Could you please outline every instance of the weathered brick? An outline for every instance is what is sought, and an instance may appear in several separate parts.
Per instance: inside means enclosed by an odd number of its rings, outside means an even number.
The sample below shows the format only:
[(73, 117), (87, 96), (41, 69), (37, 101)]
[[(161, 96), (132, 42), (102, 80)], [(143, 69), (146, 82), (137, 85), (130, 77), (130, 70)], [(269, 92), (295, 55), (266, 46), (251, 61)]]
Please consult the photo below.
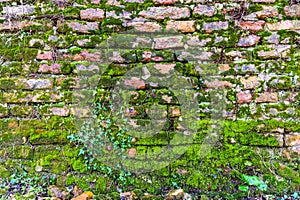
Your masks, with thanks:
[(168, 36), (170, 37), (166, 37), (154, 38), (154, 44), (155, 42), (154, 48), (157, 49), (163, 49), (178, 48), (182, 48), (184, 45), (183, 40), (183, 36)]
[(198, 5), (194, 7), (193, 14), (193, 15), (197, 14), (201, 15), (212, 16), (216, 13), (216, 10), (214, 6), (211, 6), (198, 4)]
[(242, 22), (236, 21), (236, 25), (245, 30), (258, 31), (259, 31), (263, 30), (263, 26), (265, 23), (265, 21), (244, 21)]
[(287, 16), (293, 16), (291, 17), (300, 16), (300, 5), (292, 5), (290, 6), (286, 6), (285, 5), (284, 10)]
[(22, 88), (30, 90), (39, 89), (49, 89), (53, 87), (53, 80), (49, 79), (20, 79), (16, 82), (21, 85)]
[(261, 19), (265, 19), (266, 17), (270, 17), (277, 16), (278, 14), (277, 8), (274, 6), (263, 6), (263, 10), (259, 11), (255, 13), (258, 18)]
[(129, 22), (128, 21), (127, 26), (132, 27), (134, 27), (135, 30), (141, 32), (157, 32), (162, 30), (162, 28), (158, 23), (154, 22)]
[(122, 84), (126, 84), (124, 85), (130, 86), (137, 89), (144, 89), (146, 88), (146, 84), (145, 81), (142, 80), (136, 77), (131, 77), (130, 79), (124, 80), (124, 83)]
[(57, 102), (63, 99), (63, 94), (56, 93), (50, 92), (21, 92), (20, 91), (13, 93), (14, 92), (7, 93), (9, 92), (4, 92), (3, 95), (4, 98), (7, 103), (22, 103), (31, 102), (35, 103), (50, 102)]
[(256, 88), (260, 85), (260, 81), (259, 81), (258, 77), (254, 76), (252, 76), (248, 78), (241, 78), (241, 82), (244, 86), (245, 89), (252, 89)]
[(0, 104), (0, 117), (7, 117), (9, 113), (9, 108), (8, 110), (7, 104)]
[(205, 80), (205, 83), (206, 87), (211, 88), (215, 88), (226, 87), (230, 87), (230, 88), (234, 86), (234, 84), (233, 84), (228, 81), (223, 81), (217, 80), (211, 81)]
[(154, 0), (154, 3), (157, 4), (168, 5), (172, 5), (177, 2), (179, 1), (177, 0)]
[(48, 51), (43, 51), (39, 50), (37, 56), (35, 57), (39, 60), (53, 60), (54, 56), (52, 52)]
[(186, 18), (190, 16), (190, 10), (187, 8), (171, 7), (167, 6), (169, 7), (150, 7), (146, 10), (141, 11), (139, 14), (141, 16), (146, 18), (158, 20), (162, 20), (166, 18), (175, 19), (179, 19)]
[(278, 102), (278, 93), (274, 92), (273, 93), (271, 92), (266, 92), (259, 94), (260, 95), (256, 98), (256, 102), (261, 103), (266, 103), (268, 102), (273, 103)]
[(228, 22), (226, 21), (222, 22), (224, 21), (220, 21), (216, 22), (204, 22), (203, 25), (203, 29), (207, 32), (211, 32), (217, 30), (228, 29)]
[(287, 134), (285, 140), (287, 146), (300, 146), (300, 134)]
[(169, 112), (171, 117), (177, 117), (181, 116), (181, 113), (180, 108), (174, 107), (170, 107)]
[(275, 3), (276, 0), (252, 0), (252, 2), (257, 3)]
[(248, 92), (239, 92), (237, 95), (238, 103), (248, 103), (252, 101), (252, 95)]
[(267, 29), (270, 30), (274, 31), (283, 30), (300, 30), (300, 22), (296, 20), (283, 20), (285, 21), (281, 21), (276, 23), (266, 23)]
[(38, 72), (43, 73), (52, 73), (57, 74), (61, 73), (61, 67), (62, 65), (60, 64), (54, 63), (49, 65), (47, 64), (41, 64), (39, 67)]
[(91, 8), (89, 8), (85, 10), (81, 10), (80, 13), (80, 18), (83, 19), (91, 20), (96, 21), (102, 21), (104, 17), (104, 11), (102, 9), (96, 8), (97, 9)]
[(196, 22), (192, 21), (175, 21), (171, 20), (167, 22), (167, 24), (166, 29), (169, 30), (176, 30), (180, 31), (184, 33), (193, 32), (195, 32), (196, 28), (195, 30), (194, 23)]
[(177, 64), (156, 64), (155, 63), (154, 68), (156, 68), (160, 73), (165, 74), (169, 73), (169, 71), (174, 69), (176, 65)]
[(3, 7), (3, 11), (2, 12), (8, 15), (27, 15), (31, 14), (35, 12), (35, 10), (34, 6), (28, 5), (22, 5), (18, 6), (9, 6)]
[(33, 106), (17, 105), (13, 105), (15, 106), (12, 106), (10, 111), (11, 113), (11, 115), (16, 116), (22, 117), (29, 116), (30, 116), (30, 113), (31, 115), (34, 109)]
[(256, 35), (248, 35), (250, 36), (242, 37), (240, 38), (238, 42), (238, 46), (247, 47), (252, 46), (256, 44), (257, 44), (260, 39), (261, 38)]
[(66, 25), (70, 28), (75, 32), (86, 33), (90, 33), (94, 31), (98, 31), (99, 29), (99, 24), (96, 22), (84, 22), (80, 23), (75, 21), (70, 22), (66, 22), (64, 23), (60, 21), (59, 20), (57, 24), (58, 28), (62, 28)]
[(40, 107), (41, 112), (40, 110), (41, 115), (48, 116), (54, 115), (58, 116), (62, 116), (64, 117), (69, 115), (70, 111), (67, 105), (64, 106), (44, 106)]

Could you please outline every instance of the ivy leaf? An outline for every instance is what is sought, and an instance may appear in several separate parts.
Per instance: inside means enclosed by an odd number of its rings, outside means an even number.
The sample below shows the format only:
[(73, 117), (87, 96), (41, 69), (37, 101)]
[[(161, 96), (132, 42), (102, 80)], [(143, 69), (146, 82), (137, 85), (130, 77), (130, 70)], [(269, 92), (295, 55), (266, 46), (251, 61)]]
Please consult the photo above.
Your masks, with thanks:
[(267, 187), (267, 186), (263, 181), (258, 178), (260, 177), (254, 176), (250, 176), (243, 174), (242, 176), (242, 180), (244, 180), (248, 185), (252, 185), (257, 186), (260, 190), (265, 191), (266, 191)]
[(237, 188), (241, 191), (248, 192), (249, 191), (249, 187), (247, 186), (241, 186), (241, 185)]

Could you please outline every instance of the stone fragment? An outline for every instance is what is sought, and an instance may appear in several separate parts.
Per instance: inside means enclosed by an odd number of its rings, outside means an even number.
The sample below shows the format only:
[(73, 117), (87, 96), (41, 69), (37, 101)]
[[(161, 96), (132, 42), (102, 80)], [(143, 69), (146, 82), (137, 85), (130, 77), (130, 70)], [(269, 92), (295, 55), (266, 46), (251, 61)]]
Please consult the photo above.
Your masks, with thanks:
[(214, 6), (211, 6), (198, 4), (198, 5), (194, 7), (193, 13), (194, 15), (196, 14), (209, 16), (213, 16), (215, 14), (216, 10)]
[(62, 188), (52, 185), (50, 186), (49, 187), (48, 192), (51, 197), (54, 197), (64, 199), (62, 198), (66, 199), (66, 192), (65, 194), (66, 190), (65, 192)]
[(176, 189), (178, 190), (174, 190), (167, 194), (167, 198), (165, 199), (169, 200), (178, 199), (183, 199), (184, 195), (184, 190), (182, 189)]
[(73, 200), (89, 200), (93, 198), (94, 194), (93, 193), (89, 191), (86, 191), (84, 192), (78, 196), (74, 198), (70, 199)]
[(238, 42), (238, 46), (245, 47), (253, 46), (254, 45), (258, 43), (260, 39), (260, 37), (256, 35), (248, 35), (250, 36), (242, 37), (240, 38)]
[(256, 102), (261, 103), (268, 103), (266, 102), (273, 103), (278, 102), (278, 93), (274, 92), (265, 92), (261, 94), (256, 98)]
[(188, 8), (184, 7), (180, 8), (181, 7), (172, 7), (168, 6), (166, 7), (150, 7), (146, 10), (141, 11), (139, 14), (141, 16), (149, 19), (162, 20), (166, 18), (173, 19), (179, 19), (186, 18), (190, 16), (190, 11)]
[(133, 158), (135, 157), (136, 153), (136, 149), (134, 148), (130, 148), (127, 150), (128, 156), (128, 157)]
[(285, 5), (284, 10), (287, 16), (295, 17), (300, 16), (300, 5), (294, 4), (296, 5), (286, 6)]
[(280, 36), (275, 32), (273, 32), (271, 36), (269, 36), (267, 40), (269, 43), (278, 44), (280, 40)]
[(179, 108), (171, 107), (170, 110), (170, 115), (173, 117), (177, 117), (181, 116), (181, 112)]
[(226, 21), (222, 22), (224, 21), (221, 21), (217, 22), (204, 22), (203, 25), (203, 29), (207, 32), (211, 32), (217, 30), (228, 29), (228, 22)]
[(76, 185), (72, 188), (71, 192), (75, 197), (80, 195), (84, 192)]
[(32, 47), (33, 47), (38, 43), (43, 46), (44, 45), (44, 41), (40, 39), (31, 39), (29, 42), (29, 46)]

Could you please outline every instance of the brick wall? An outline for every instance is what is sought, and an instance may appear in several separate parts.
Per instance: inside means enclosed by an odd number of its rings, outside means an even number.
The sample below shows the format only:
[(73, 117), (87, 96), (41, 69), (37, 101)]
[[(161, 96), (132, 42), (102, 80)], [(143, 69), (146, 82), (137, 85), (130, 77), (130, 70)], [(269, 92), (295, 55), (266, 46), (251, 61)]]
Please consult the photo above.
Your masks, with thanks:
[[(123, 192), (136, 190), (159, 196), (175, 188), (184, 188), (185, 192), (198, 196), (209, 193), (214, 196), (225, 196), (241, 193), (237, 186), (245, 184), (241, 179), (241, 174), (256, 175), (268, 184), (268, 191), (261, 191), (252, 185), (250, 190), (258, 195), (292, 193), (299, 190), (299, 156), (300, 152), (299, 113), (300, 4), (295, 0), (210, 0), (124, 0), (120, 1), (80, 0), (22, 1), (0, 0), (1, 15), (0, 24), (1, 43), (0, 52), (0, 133), (1, 149), (0, 170), (3, 177), (13, 173), (19, 163), (31, 175), (51, 174), (58, 180), (55, 184), (63, 186), (78, 185), (85, 190), (90, 190), (97, 194), (111, 196), (119, 192), (118, 188), (123, 188)], [(110, 90), (125, 73), (142, 63), (152, 64), (163, 76), (170, 70), (176, 70), (190, 81), (197, 99), (199, 128), (191, 146), (186, 153), (166, 167), (145, 175), (133, 175), (128, 179), (136, 181), (122, 185), (117, 176), (104, 177), (106, 171), (86, 169), (83, 156), (79, 154), (79, 147), (69, 141), (66, 137), (77, 132), (74, 117), (77, 111), (73, 99), (74, 89), (90, 87), (92, 81), (88, 75), (84, 76), (84, 72), (91, 73), (94, 69), (91, 63), (100, 63), (103, 57), (98, 47), (115, 33), (122, 33), (131, 30), (139, 34), (125, 41), (115, 39), (121, 49), (119, 55), (111, 51), (111, 63), (101, 78), (98, 85), (102, 92), (96, 94), (97, 99), (109, 94)], [(133, 142), (131, 151), (151, 152), (167, 144), (163, 139), (180, 128), (180, 107), (174, 98), (166, 89), (154, 86), (160, 83), (147, 84), (136, 77), (129, 84), (136, 88), (135, 102), (130, 108), (134, 110), (134, 117), (143, 118), (143, 113), (150, 108), (149, 104), (142, 103), (146, 96), (152, 95), (152, 100), (165, 106), (168, 119), (172, 126), (162, 129), (160, 135), (154, 138), (142, 139)], [(221, 88), (225, 93), (225, 107), (221, 114), (224, 120), (219, 140), (213, 147), (211, 154), (203, 158), (199, 156), (199, 148), (208, 129), (213, 101), (209, 97), (209, 93)], [(126, 49), (121, 45), (131, 45), (133, 41), (148, 46), (147, 50), (142, 48)], [(177, 31), (171, 39), (166, 40), (162, 31)], [(144, 35), (150, 35), (153, 39), (148, 43), (143, 43)], [(186, 62), (186, 60), (201, 61), (201, 65)], [(197, 49), (191, 53), (185, 47)], [(102, 67), (95, 65), (97, 71)], [(144, 181), (149, 178), (151, 182)]]

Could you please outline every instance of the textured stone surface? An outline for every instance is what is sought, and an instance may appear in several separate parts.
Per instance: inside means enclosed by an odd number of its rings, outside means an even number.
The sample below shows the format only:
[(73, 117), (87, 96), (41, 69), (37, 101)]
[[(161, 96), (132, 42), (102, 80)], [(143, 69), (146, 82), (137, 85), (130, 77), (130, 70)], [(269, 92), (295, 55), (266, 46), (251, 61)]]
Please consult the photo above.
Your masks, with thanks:
[[(56, 195), (61, 199), (83, 199), (92, 198), (88, 191), (95, 193), (94, 199), (119, 199), (121, 195), (136, 199), (174, 198), (177, 193), (179, 199), (204, 199), (206, 194), (212, 199), (270, 198), (282, 194), (289, 195), (299, 191), (299, 157), (300, 153), (299, 98), (300, 75), (299, 68), (300, 23), (299, 0), (230, 0), (226, 1), (184, 0), (106, 0), (79, 0), (23, 1), (1, 0), (0, 44), (0, 178), (2, 186), (11, 193), (3, 199), (37, 199), (21, 189), (39, 185), (35, 183), (29, 187), (14, 185), (15, 180), (24, 180), (22, 169), (26, 170), (26, 178), (32, 175), (48, 177), (60, 188)], [(99, 121), (109, 138), (118, 140), (112, 145), (103, 145), (104, 150), (122, 149), (124, 159), (130, 158), (129, 166), (140, 159), (139, 167), (158, 167), (161, 163), (171, 164), (148, 174), (123, 173), (93, 159), (93, 154), (88, 154), (82, 143), (69, 141), (82, 127), (81, 123), (96, 117), (95, 112), (99, 117), (108, 114), (112, 119)], [(249, 187), (250, 194), (239, 189), (244, 180), (231, 170), (241, 174), (254, 175), (262, 179), (268, 186), (267, 191), (252, 192), (255, 187)], [(208, 145), (213, 147), (207, 156), (201, 157), (201, 145), (208, 141), (203, 137), (210, 135), (210, 130), (219, 140)], [(109, 109), (100, 108), (115, 96), (120, 99), (128, 97), (125, 106), (114, 98), (112, 108), (119, 106), (125, 109), (112, 114)], [(193, 136), (186, 151), (175, 160), (170, 159), (173, 153), (180, 153), (184, 136)], [(146, 124), (151, 125), (150, 131), (145, 131), (145, 135), (157, 128), (153, 137), (137, 137), (135, 129), (143, 129)], [(120, 126), (117, 113), (128, 123), (130, 131), (119, 132)], [(163, 109), (154, 124), (150, 123), (153, 118), (156, 104)], [(175, 147), (166, 157), (162, 157), (166, 145), (170, 148)], [(44, 179), (40, 178), (43, 189), (50, 184)], [(195, 136), (190, 131), (189, 123), (197, 129)], [(188, 110), (187, 98), (195, 104)], [(182, 193), (181, 185), (192, 194)], [(172, 145), (173, 139), (178, 139), (179, 145)], [(163, 162), (151, 163), (158, 157)], [(118, 86), (123, 86), (124, 91), (118, 91)], [(10, 174), (15, 174), (14, 180), (10, 180)], [(180, 73), (180, 78), (171, 75)], [(4, 194), (0, 188), (0, 199)], [(36, 197), (41, 200), (47, 197)]]
[(35, 8), (33, 6), (29, 5), (23, 5), (19, 6), (11, 6), (13, 7), (8, 6), (3, 8), (2, 12), (3, 12), (8, 15), (26, 15), (31, 14), (35, 12)]
[(274, 103), (278, 101), (278, 94), (276, 93), (265, 92), (261, 94), (256, 98), (256, 100), (258, 103), (265, 102), (274, 102)]
[(300, 16), (300, 5), (290, 5), (292, 6), (288, 6), (284, 7), (284, 10), (287, 16)]
[(246, 47), (255, 45), (256, 44), (257, 44), (260, 39), (261, 38), (256, 35), (248, 35), (250, 36), (242, 37), (240, 38), (238, 42), (238, 46)]
[(195, 30), (194, 23), (196, 22), (192, 21), (176, 21), (170, 20), (172, 21), (168, 21), (167, 24), (166, 29), (169, 30), (176, 30), (180, 31), (184, 33), (193, 32), (195, 32), (196, 28)]
[(158, 23), (154, 22), (129, 22), (131, 23), (127, 23), (127, 26), (131, 27), (129, 26), (135, 27), (133, 28), (137, 31), (144, 32), (157, 32), (162, 30), (162, 28)]
[(190, 16), (190, 11), (188, 8), (170, 7), (151, 7), (139, 13), (139, 15), (146, 18), (158, 20), (162, 20), (166, 18), (175, 19), (179, 19), (186, 18)]
[(88, 8), (90, 9), (82, 10), (80, 11), (80, 15), (81, 19), (94, 20), (101, 21), (104, 17), (104, 11), (102, 9), (98, 9)]
[(296, 20), (292, 21), (294, 20), (285, 20), (283, 21), (282, 21), (274, 23), (268, 23), (266, 24), (268, 29), (273, 31), (284, 30), (300, 30), (300, 22)]
[(213, 16), (215, 14), (216, 10), (214, 6), (211, 6), (203, 5), (200, 4), (196, 6), (195, 7), (193, 11), (194, 16), (196, 14), (209, 16)]
[(203, 25), (203, 29), (207, 32), (209, 32), (217, 30), (227, 29), (228, 27), (228, 23), (227, 21), (223, 22), (219, 21), (221, 22), (204, 22)]

